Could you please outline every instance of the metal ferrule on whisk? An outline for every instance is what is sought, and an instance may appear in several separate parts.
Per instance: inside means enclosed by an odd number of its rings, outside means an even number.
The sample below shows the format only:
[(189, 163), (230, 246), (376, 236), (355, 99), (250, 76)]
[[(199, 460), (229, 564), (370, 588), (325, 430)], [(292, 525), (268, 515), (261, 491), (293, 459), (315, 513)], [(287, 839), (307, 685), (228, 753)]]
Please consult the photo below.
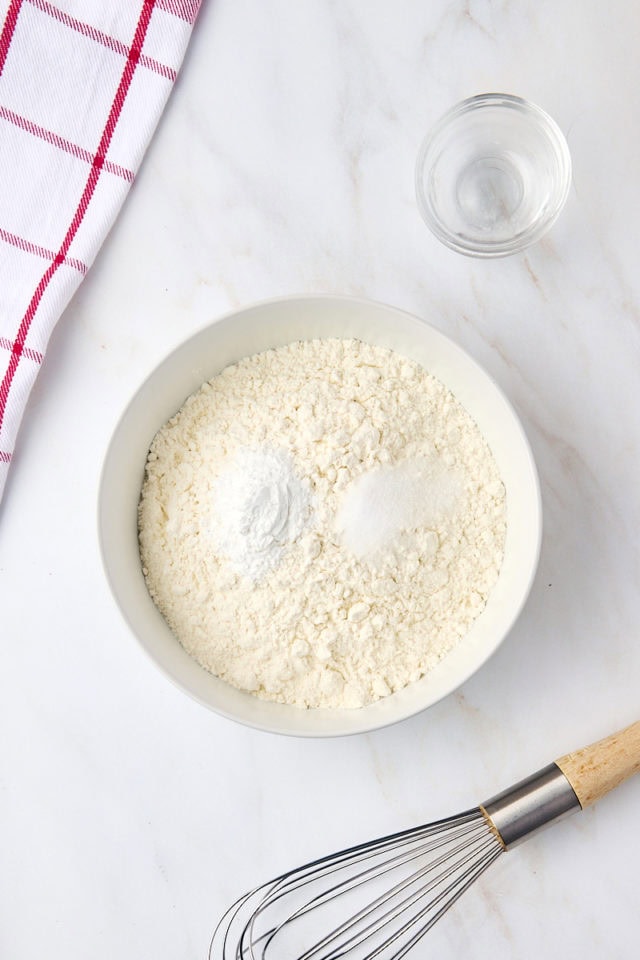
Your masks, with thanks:
[(506, 849), (509, 849), (544, 827), (559, 820), (581, 808), (577, 795), (565, 775), (556, 764), (552, 763), (536, 773), (497, 795), (480, 807), (488, 818), (492, 827), (496, 830)]

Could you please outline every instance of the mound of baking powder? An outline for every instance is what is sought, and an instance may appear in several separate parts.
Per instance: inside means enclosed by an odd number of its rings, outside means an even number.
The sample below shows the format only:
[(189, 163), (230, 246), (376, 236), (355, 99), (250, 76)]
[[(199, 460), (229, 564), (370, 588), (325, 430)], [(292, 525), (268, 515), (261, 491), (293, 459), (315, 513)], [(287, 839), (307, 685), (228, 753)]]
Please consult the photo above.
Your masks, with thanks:
[(309, 517), (310, 507), (310, 495), (296, 474), (291, 457), (286, 451), (277, 449), (240, 447), (217, 479), (215, 486), (211, 528), (216, 548), (222, 556), (227, 556), (239, 573), (254, 581), (259, 580), (280, 561), (286, 546), (297, 539)]
[(244, 359), (202, 386), (158, 433), (151, 445), (139, 509), (140, 550), (149, 591), (180, 643), (204, 667), (230, 683), (263, 698), (306, 707), (358, 707), (405, 687), (432, 669), (463, 637), (483, 608), (500, 572), (505, 538), (505, 492), (494, 459), (476, 424), (450, 391), (418, 365), (389, 350), (346, 338), (297, 342)]

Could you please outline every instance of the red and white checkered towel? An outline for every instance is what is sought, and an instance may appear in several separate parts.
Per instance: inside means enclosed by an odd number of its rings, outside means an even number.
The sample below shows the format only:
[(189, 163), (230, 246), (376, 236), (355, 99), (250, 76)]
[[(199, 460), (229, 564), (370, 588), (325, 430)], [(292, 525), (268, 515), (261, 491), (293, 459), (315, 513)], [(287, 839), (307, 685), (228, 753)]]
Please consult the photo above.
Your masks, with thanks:
[(8, 0), (0, 0), (0, 23), (6, 9), (0, 40), (0, 498), (5, 484), (22, 415), (55, 324), (92, 263), (125, 198), (164, 107), (184, 55), (201, 0)]

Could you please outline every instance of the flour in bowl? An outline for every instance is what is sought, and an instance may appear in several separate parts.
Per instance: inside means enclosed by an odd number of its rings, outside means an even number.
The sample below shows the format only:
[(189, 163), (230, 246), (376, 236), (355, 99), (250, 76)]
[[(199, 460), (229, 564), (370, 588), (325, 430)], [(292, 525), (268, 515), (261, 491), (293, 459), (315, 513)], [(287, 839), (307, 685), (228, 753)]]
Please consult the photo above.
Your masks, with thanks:
[(180, 643), (206, 670), (259, 697), (302, 707), (359, 707), (392, 693), (425, 675), (459, 642), (482, 611), (500, 572), (506, 527), (505, 491), (494, 458), (475, 422), (447, 388), (417, 364), (389, 350), (348, 339), (301, 341), (241, 360), (201, 387), (157, 434), (150, 449), (139, 509), (140, 551), (149, 591)]

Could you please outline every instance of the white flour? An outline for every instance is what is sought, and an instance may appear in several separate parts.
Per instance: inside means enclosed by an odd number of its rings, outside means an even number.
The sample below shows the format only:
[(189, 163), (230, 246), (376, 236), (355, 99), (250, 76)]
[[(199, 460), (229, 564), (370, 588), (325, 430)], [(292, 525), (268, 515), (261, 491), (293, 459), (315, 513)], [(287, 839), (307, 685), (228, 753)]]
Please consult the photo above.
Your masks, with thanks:
[(185, 649), (207, 670), (260, 697), (306, 707), (358, 707), (390, 693), (423, 676), (457, 643), (483, 609), (502, 562), (505, 531), (505, 491), (492, 456), (475, 423), (447, 389), (418, 365), (388, 350), (346, 339), (299, 342), (233, 364), (192, 396), (152, 442), (139, 510), (141, 555), (150, 593)]

